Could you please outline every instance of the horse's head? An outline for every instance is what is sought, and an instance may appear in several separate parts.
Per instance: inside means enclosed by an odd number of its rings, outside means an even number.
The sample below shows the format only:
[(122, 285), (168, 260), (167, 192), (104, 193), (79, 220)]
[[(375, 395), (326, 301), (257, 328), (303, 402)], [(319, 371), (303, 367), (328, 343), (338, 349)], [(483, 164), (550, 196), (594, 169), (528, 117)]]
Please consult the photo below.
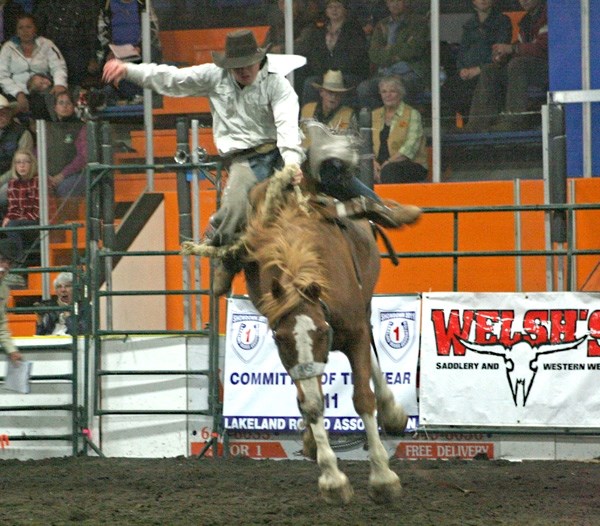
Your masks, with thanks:
[(310, 283), (291, 294), (278, 279), (274, 277), (271, 288), (271, 296), (275, 302), (279, 302), (282, 307), (281, 315), (272, 320), (272, 330), (282, 363), (294, 381), (321, 375), (324, 370), (330, 348), (332, 336), (328, 309), (321, 297), (321, 287), (315, 282)]

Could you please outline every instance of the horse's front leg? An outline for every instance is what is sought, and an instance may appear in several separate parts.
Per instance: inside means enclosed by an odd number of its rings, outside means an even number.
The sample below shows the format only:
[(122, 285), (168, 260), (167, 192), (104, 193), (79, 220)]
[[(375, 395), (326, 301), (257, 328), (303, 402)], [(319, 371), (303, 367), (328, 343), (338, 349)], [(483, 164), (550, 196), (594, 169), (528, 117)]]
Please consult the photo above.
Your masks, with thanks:
[(388, 454), (380, 438), (377, 419), (376, 402), (375, 396), (369, 384), (371, 375), (370, 348), (368, 338), (361, 344), (360, 340), (356, 340), (356, 346), (349, 355), (354, 381), (353, 403), (356, 411), (364, 423), (368, 441), (370, 466), (369, 489), (369, 495), (376, 503), (385, 503), (393, 501), (401, 495), (401, 485), (398, 475), (389, 468)]
[(299, 406), (306, 425), (308, 427), (304, 442), (305, 451), (311, 449), (312, 439), (316, 450), (316, 459), (321, 471), (319, 479), (319, 488), (322, 496), (327, 502), (335, 504), (351, 502), (353, 494), (353, 489), (346, 475), (338, 468), (336, 456), (329, 443), (328, 436), (324, 423), (324, 399), (321, 387), (321, 376), (296, 380)]

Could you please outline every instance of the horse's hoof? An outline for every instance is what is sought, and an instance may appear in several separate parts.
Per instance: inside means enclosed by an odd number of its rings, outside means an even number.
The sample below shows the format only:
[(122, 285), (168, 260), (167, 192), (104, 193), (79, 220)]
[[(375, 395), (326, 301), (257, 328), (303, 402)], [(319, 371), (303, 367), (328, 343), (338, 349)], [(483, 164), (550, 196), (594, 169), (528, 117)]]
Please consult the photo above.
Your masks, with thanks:
[(393, 502), (401, 496), (402, 491), (402, 487), (399, 479), (397, 479), (392, 482), (384, 484), (370, 484), (368, 492), (370, 498), (378, 504), (384, 504)]
[(329, 504), (337, 505), (350, 503), (354, 495), (354, 491), (350, 483), (346, 482), (343, 486), (338, 487), (320, 488), (321, 494), (324, 500)]

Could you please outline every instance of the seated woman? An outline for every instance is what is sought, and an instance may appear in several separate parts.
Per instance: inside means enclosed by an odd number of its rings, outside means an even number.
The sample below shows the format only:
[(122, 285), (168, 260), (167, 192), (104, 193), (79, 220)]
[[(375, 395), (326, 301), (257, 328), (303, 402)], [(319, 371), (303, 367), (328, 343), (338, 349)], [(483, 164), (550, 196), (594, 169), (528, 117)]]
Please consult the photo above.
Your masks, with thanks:
[[(72, 335), (75, 331), (75, 327), (74, 318), (69, 310), (64, 311), (54, 311), (39, 313), (36, 325), (36, 335)], [(66, 272), (61, 272), (55, 279), (53, 283), (56, 297), (36, 304), (36, 306), (51, 306), (70, 307), (73, 302), (73, 277), (72, 273)], [(77, 329), (77, 333), (80, 334), (84, 332), (84, 327), (83, 320), (81, 317)]]
[(47, 141), (48, 151), (52, 154), (47, 156), (47, 167), (50, 187), (53, 188), (56, 196), (62, 198), (85, 195), (85, 186), (84, 169), (87, 162), (87, 151), (86, 128), (83, 122), (76, 115), (73, 101), (68, 91), (55, 96), (54, 109), (56, 116), (56, 122), (47, 127)]
[(349, 15), (346, 6), (347, 0), (327, 0), (325, 12), (327, 19), (325, 25), (315, 25), (306, 29), (300, 37), (294, 52), (307, 57), (307, 65), (295, 72), (295, 81), (302, 104), (318, 100), (318, 94), (313, 85), (314, 82), (319, 82), (324, 74), (329, 70), (337, 70), (341, 71), (346, 82), (351, 85), (356, 85), (369, 74), (369, 63), (366, 38), (359, 23)]
[(423, 129), (421, 116), (418, 111), (402, 101), (406, 93), (402, 80), (399, 76), (394, 75), (381, 78), (379, 84), (379, 92), (384, 105), (372, 111), (372, 134), (374, 157), (374, 182), (379, 183), (403, 183), (424, 181), (428, 173), (428, 159), (426, 149), (426, 142)]
[(27, 83), (33, 73), (40, 73), (48, 76), (52, 79), (53, 85), (50, 91), (53, 95), (67, 90), (67, 71), (66, 64), (60, 51), (51, 40), (38, 36), (34, 18), (30, 15), (23, 15), (18, 18), (17, 23), (16, 35), (6, 42), (0, 49), (0, 87), (5, 94), (18, 102), (18, 108), (21, 113), (28, 113), (30, 110)]

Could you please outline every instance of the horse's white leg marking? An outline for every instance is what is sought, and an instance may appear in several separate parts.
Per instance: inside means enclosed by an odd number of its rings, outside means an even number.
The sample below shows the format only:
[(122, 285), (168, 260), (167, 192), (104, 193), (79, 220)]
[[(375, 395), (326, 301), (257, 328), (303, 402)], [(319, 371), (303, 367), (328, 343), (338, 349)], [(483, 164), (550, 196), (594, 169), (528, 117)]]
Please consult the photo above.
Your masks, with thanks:
[[(325, 499), (331, 502), (349, 502), (353, 494), (352, 488), (346, 475), (338, 469), (336, 456), (329, 443), (324, 423), (323, 415), (319, 414), (310, 424), (317, 448), (317, 462), (322, 472), (319, 478), (319, 487)], [(322, 407), (322, 395), (319, 383), (319, 377), (298, 380), (304, 394), (303, 411), (306, 406), (310, 408)]]
[[(323, 417), (323, 397), (320, 382), (320, 376), (296, 380), (304, 396), (300, 406), (307, 418), (313, 434), (317, 450), (317, 462), (322, 471), (319, 480), (319, 487), (322, 495), (328, 502), (337, 503), (348, 503), (354, 494), (347, 476), (337, 467), (337, 458), (329, 443)], [(314, 362), (313, 346), (310, 331), (316, 330), (316, 326), (311, 317), (299, 314), (296, 318), (296, 323), (294, 327), (294, 335), (299, 364), (310, 363)]]
[(382, 425), (389, 432), (399, 433), (403, 432), (406, 427), (407, 421), (407, 417), (402, 406), (396, 403), (394, 396), (384, 379), (378, 363), (373, 353), (371, 359), (372, 377), (377, 404)]
[(389, 502), (399, 496), (401, 491), (401, 485), (398, 475), (389, 468), (387, 452), (381, 441), (379, 434), (377, 419), (375, 414), (362, 414), (361, 417), (364, 423), (368, 441), (369, 451), (369, 457), (371, 469), (369, 480), (369, 494), (376, 502)]

